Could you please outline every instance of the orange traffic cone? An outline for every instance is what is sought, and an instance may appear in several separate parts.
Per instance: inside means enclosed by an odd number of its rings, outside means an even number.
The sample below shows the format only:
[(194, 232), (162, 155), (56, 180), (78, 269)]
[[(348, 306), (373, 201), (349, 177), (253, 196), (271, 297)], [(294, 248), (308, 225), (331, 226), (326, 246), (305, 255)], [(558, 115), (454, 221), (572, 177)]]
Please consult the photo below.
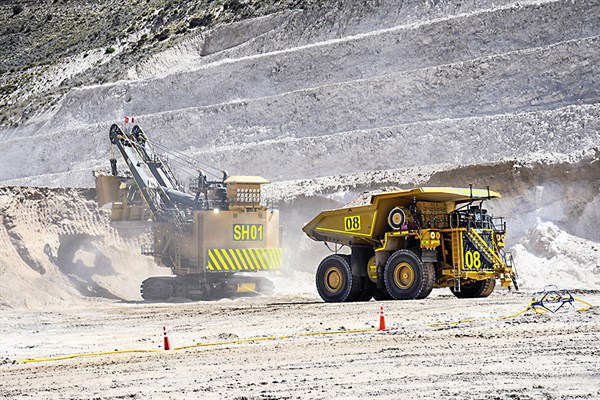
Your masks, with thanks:
[(164, 335), (164, 350), (171, 350), (171, 347), (169, 339), (167, 335), (166, 327), (163, 327)]
[(384, 313), (383, 306), (381, 306), (380, 309), (380, 316), (379, 331), (387, 331), (386, 326)]

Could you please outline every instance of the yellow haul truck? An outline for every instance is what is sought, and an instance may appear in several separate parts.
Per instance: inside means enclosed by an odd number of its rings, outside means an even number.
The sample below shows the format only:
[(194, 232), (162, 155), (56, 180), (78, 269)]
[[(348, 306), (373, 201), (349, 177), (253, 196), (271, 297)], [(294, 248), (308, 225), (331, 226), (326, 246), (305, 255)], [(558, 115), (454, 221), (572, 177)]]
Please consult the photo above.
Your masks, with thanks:
[(488, 297), (493, 291), (498, 278), (504, 287), (516, 284), (511, 254), (504, 250), (506, 224), (502, 218), (494, 218), (482, 207), (485, 200), (499, 198), (501, 194), (485, 189), (470, 189), (456, 188), (417, 188), (373, 195), (370, 204), (321, 212), (302, 229), (312, 240), (350, 247), (351, 255), (333, 254), (322, 260), (316, 271), (316, 283), (319, 294), (327, 302), (341, 302), (394, 299), (421, 299), (427, 297), (434, 287), (448, 287), (457, 298)]
[[(151, 227), (153, 242), (142, 247), (142, 254), (152, 256), (158, 264), (169, 268), (174, 276), (150, 277), (141, 283), (141, 296), (148, 300), (165, 300), (171, 297), (183, 297), (193, 299), (205, 299), (227, 297), (237, 294), (264, 293), (272, 290), (273, 284), (261, 274), (281, 269), (280, 231), (278, 210), (268, 207), (261, 196), (261, 185), (269, 183), (266, 179), (255, 176), (230, 176), (219, 169), (215, 179), (209, 180), (205, 171), (195, 169), (196, 175), (185, 188), (174, 175), (164, 154), (170, 154), (172, 158), (196, 165), (197, 160), (190, 160), (180, 152), (166, 152), (164, 146), (150, 141), (138, 125), (123, 129), (114, 123), (110, 130), (109, 137), (127, 165), (127, 170), (119, 174), (116, 158), (110, 159), (112, 175), (97, 174), (96, 181), (99, 206), (111, 208), (111, 223), (118, 229), (125, 230), (134, 227)], [(161, 148), (162, 154), (158, 154), (154, 148)]]

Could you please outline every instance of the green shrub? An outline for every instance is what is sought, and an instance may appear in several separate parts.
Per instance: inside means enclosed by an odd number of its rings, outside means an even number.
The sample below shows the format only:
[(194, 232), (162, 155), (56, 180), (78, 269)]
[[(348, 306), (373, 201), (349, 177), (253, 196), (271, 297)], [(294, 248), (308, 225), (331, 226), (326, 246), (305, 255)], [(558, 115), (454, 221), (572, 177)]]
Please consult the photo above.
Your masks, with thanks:
[(0, 94), (3, 95), (8, 95), (12, 93), (17, 90), (17, 86), (16, 85), (12, 83), (8, 83), (8, 84), (1, 86), (0, 87)]
[(170, 31), (168, 27), (163, 30), (154, 36), (158, 41), (162, 41), (166, 40), (169, 36), (170, 35)]
[(23, 10), (24, 9), (22, 5), (14, 5), (12, 9), (13, 13), (13, 16), (15, 16), (21, 13)]
[(189, 24), (189, 28), (195, 28), (201, 26), (207, 26), (211, 23), (213, 18), (212, 14), (207, 14), (200, 17), (194, 17), (190, 19)]
[(238, 11), (239, 10), (244, 7), (245, 7), (245, 4), (240, 2), (239, 0), (225, 0), (223, 6), (225, 10), (230, 10), (234, 12)]
[(115, 52), (116, 51), (114, 47), (110, 47), (106, 49), (105, 53), (107, 54), (111, 54)]

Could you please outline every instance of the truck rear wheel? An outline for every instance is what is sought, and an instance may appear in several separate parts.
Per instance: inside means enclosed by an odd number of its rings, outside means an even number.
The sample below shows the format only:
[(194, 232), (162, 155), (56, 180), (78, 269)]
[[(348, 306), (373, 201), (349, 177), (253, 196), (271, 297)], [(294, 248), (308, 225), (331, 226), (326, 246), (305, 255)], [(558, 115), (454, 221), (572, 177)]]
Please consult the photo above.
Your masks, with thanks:
[(415, 252), (405, 249), (401, 249), (392, 254), (386, 263), (384, 270), (384, 280), (388, 293), (395, 299), (419, 299), (427, 297), (433, 288), (435, 271), (432, 263), (423, 263)]
[(389, 300), (393, 300), (393, 297), (389, 294), (385, 288), (381, 289), (375, 289), (375, 291), (373, 294), (373, 298), (378, 301)]
[(368, 277), (361, 277), (362, 284), (361, 285), (361, 290), (358, 297), (357, 301), (370, 301), (373, 296), (376, 289), (376, 284), (371, 281)]
[[(369, 301), (372, 297), (372, 293), (371, 289), (369, 285), (369, 279), (365, 277), (353, 276), (353, 280), (358, 286), (357, 290), (352, 291), (345, 301), (346, 302), (350, 302)], [(341, 255), (345, 260), (347, 264), (351, 266), (351, 255)]]
[(333, 254), (322, 260), (317, 269), (316, 276), (316, 284), (318, 292), (322, 299), (326, 302), (337, 302), (354, 301), (359, 300), (363, 283), (359, 277), (353, 277), (351, 273), (350, 259), (348, 256)]
[(461, 291), (459, 292), (455, 291), (453, 287), (450, 287), (451, 292), (458, 298), (479, 298), (488, 297), (492, 293), (494, 289), (496, 284), (496, 280), (492, 278), (492, 279), (483, 280), (479, 281), (473, 281), (466, 283), (461, 283)]
[(428, 275), (428, 279), (430, 279), (430, 282), (426, 283), (425, 287), (424, 288), (415, 299), (423, 299), (429, 296), (429, 295), (433, 289), (435, 281), (435, 267), (433, 263), (424, 263), (424, 266), (425, 270), (429, 271)]

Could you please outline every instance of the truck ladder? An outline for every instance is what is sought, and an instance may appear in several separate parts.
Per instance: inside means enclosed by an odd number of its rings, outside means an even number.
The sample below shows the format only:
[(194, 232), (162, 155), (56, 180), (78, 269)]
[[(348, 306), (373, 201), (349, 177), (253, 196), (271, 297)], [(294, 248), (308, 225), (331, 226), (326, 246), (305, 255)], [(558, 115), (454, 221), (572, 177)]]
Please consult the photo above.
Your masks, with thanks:
[(453, 230), (451, 234), (452, 260), (454, 280), (454, 292), (461, 292), (460, 281), (460, 273), (463, 262), (463, 251), (462, 232), (458, 230)]

